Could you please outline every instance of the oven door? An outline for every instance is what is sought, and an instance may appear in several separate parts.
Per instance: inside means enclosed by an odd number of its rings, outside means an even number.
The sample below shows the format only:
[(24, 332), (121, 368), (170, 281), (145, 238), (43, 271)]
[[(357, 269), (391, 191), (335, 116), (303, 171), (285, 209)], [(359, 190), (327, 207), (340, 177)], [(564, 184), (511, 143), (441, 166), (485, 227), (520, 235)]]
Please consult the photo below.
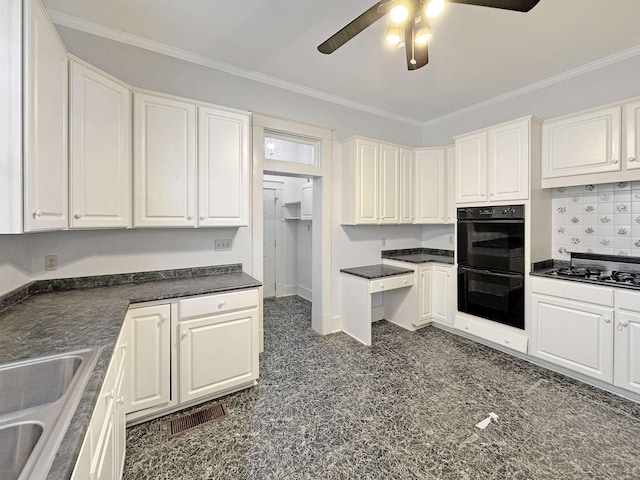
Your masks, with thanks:
[(513, 274), (496, 272), (463, 267), (458, 267), (458, 311), (521, 329), (524, 329), (524, 274)]
[(458, 242), (457, 246), (458, 264), (469, 267), (510, 272), (524, 273), (524, 223), (523, 219), (513, 220), (497, 220), (458, 220)]

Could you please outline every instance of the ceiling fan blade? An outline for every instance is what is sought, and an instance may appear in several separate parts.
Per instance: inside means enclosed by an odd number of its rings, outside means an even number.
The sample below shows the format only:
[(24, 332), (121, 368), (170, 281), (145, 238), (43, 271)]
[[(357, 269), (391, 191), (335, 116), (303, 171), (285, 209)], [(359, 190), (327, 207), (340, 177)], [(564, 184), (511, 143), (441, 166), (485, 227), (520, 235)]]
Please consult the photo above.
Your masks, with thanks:
[(540, 0), (448, 0), (448, 2), (496, 8), (523, 12), (527, 12), (534, 8), (538, 4)]
[[(405, 34), (405, 46), (407, 65), (408, 71), (416, 70), (426, 65), (429, 61), (428, 50), (428, 45), (415, 45), (413, 41), (413, 28), (404, 28)], [(415, 58), (415, 65), (410, 61)]]
[(388, 8), (384, 8), (390, 6), (389, 0), (383, 0), (378, 2), (329, 38), (317, 47), (320, 52), (326, 54), (330, 54), (368, 27), (387, 14)]

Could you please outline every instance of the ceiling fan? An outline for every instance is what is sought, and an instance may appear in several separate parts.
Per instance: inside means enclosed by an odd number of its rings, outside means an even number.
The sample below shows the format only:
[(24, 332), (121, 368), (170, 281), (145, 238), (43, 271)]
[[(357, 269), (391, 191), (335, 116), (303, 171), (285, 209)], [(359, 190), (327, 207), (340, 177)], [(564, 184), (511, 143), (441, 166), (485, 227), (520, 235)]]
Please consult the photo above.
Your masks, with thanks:
[[(444, 7), (445, 0), (381, 0), (318, 46), (320, 53), (329, 54), (333, 52), (371, 25), (389, 13), (390, 23), (386, 36), (388, 42), (400, 48), (405, 47), (408, 70), (417, 70), (428, 63), (428, 42), (431, 36), (431, 31), (428, 18), (433, 18), (439, 14)], [(538, 4), (540, 0), (446, 0), (452, 3), (465, 4), (524, 12), (528, 12)]]

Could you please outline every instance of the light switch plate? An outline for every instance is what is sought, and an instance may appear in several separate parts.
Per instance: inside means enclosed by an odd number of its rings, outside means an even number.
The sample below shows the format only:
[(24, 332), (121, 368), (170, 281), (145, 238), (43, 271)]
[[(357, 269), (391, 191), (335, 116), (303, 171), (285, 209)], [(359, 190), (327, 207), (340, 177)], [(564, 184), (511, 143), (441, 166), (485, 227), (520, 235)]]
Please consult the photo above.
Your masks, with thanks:
[(215, 242), (214, 247), (216, 251), (228, 251), (232, 249), (232, 239), (216, 239)]

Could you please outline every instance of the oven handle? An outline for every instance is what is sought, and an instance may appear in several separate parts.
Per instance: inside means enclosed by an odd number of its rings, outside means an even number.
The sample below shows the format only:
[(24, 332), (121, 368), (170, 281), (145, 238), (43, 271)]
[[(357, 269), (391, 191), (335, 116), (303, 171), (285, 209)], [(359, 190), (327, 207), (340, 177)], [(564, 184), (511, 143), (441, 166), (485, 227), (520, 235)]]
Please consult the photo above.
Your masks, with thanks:
[(524, 224), (524, 219), (458, 219), (457, 222), (460, 223), (467, 223), (496, 224)]
[(477, 273), (481, 274), (497, 276), (497, 277), (516, 278), (524, 278), (524, 274), (518, 273), (506, 273), (495, 271), (484, 269), (480, 269), (462, 266), (458, 266), (458, 270)]

